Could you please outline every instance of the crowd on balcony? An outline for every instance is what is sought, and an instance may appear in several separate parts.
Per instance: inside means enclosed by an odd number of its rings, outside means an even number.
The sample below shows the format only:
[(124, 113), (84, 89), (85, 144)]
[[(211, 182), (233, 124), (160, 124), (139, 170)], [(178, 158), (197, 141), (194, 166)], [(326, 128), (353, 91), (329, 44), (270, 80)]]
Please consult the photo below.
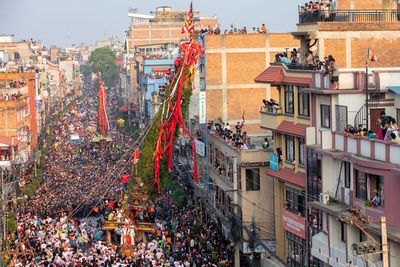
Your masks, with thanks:
[(152, 72), (154, 73), (144, 74), (143, 77), (147, 79), (147, 78), (154, 79), (161, 79), (165, 77), (166, 73), (164, 72)]
[[(267, 31), (266, 25), (262, 23), (261, 27), (254, 27), (250, 30), (248, 30), (245, 26), (241, 28), (236, 28), (232, 25), (230, 30), (224, 30), (223, 34), (255, 34), (266, 33)], [(200, 29), (202, 34), (208, 33), (206, 34), (220, 34), (222, 33), (220, 28), (217, 26), (214, 28), (210, 26), (207, 28)]]
[(23, 96), (19, 91), (18, 93), (9, 95), (10, 94), (4, 94), (6, 95), (0, 94), (0, 101), (17, 101), (22, 99), (23, 97)]
[(277, 113), (279, 109), (280, 111), (279, 103), (273, 99), (271, 98), (269, 101), (265, 99), (263, 99), (262, 103), (263, 103), (262, 107), (262, 111)]
[(14, 66), (16, 67), (11, 67), (7, 68), (7, 73), (23, 73), (36, 72), (37, 67), (33, 66)]
[(232, 146), (241, 149), (249, 149), (253, 147), (253, 144), (250, 138), (244, 130), (242, 133), (242, 127), (243, 127), (242, 123), (238, 122), (234, 127), (232, 127), (235, 132), (233, 132), (229, 123), (224, 123), (221, 118), (217, 120), (208, 122), (207, 129), (215, 133), (227, 143)]
[(385, 112), (382, 111), (376, 123), (377, 123), (379, 128), (378, 133), (373, 132), (373, 131), (363, 127), (361, 123), (356, 129), (353, 125), (349, 124), (345, 130), (345, 134), (348, 136), (360, 136), (367, 137), (371, 139), (375, 139), (382, 140), (397, 144), (400, 144), (399, 129), (396, 121), (392, 116), (387, 116)]
[(20, 88), (25, 86), (26, 85), (25, 81), (14, 81), (8, 82), (0, 81), (0, 89), (9, 88)]
[(300, 23), (314, 22), (319, 21), (334, 21), (335, 19), (336, 3), (331, 0), (321, 0), (319, 1), (311, 1), (307, 3), (300, 7)]
[[(169, 59), (173, 59), (173, 56), (172, 55), (168, 56), (170, 55), (149, 55), (147, 54), (143, 56), (143, 59), (146, 60), (154, 60)], [(140, 52), (139, 54), (141, 54)]]
[(314, 55), (312, 51), (308, 51), (306, 60), (306, 64), (299, 64), (299, 57), (300, 55), (296, 48), (292, 50), (289, 58), (287, 52), (279, 53), (275, 55), (275, 62), (282, 62), (286, 64), (290, 69), (297, 69), (316, 70), (326, 75), (330, 75), (331, 81), (335, 90), (339, 90), (339, 76), (340, 74), (338, 65), (335, 59), (332, 55), (330, 55), (321, 60), (318, 55)]

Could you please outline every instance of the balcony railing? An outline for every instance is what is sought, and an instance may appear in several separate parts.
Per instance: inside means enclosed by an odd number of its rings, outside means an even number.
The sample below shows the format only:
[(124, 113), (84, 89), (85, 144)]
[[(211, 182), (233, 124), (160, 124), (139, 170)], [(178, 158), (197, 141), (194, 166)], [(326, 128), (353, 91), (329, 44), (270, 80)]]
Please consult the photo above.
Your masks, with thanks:
[(282, 111), (283, 110), (279, 107), (273, 108), (274, 107), (264, 106), (261, 109), (261, 126), (267, 129), (275, 130), (283, 120), (284, 118)]
[(315, 12), (307, 12), (309, 11), (302, 12), (299, 8), (299, 24), (307, 23), (324, 22), (396, 22), (400, 20), (400, 10), (393, 10), (389, 9), (385, 10), (338, 10), (334, 12), (329, 11), (319, 10)]

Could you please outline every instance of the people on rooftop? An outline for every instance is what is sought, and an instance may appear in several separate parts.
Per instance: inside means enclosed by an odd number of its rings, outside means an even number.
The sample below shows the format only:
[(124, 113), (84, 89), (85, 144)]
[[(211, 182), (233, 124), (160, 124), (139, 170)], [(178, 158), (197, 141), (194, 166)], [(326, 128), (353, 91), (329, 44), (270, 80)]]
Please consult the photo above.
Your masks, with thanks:
[[(242, 149), (248, 149), (252, 147), (253, 145), (251, 139), (244, 130), (243, 134), (242, 131), (242, 126), (238, 121), (238, 125), (235, 126), (236, 132), (237, 133), (233, 133), (228, 122), (225, 126), (225, 123), (220, 119), (219, 119), (215, 121), (209, 121), (208, 126), (208, 130), (214, 132), (226, 142), (231, 145), (237, 148)], [(237, 126), (240, 125), (240, 127)]]
[(331, 0), (327, 1), (321, 0), (319, 1), (310, 1), (302, 6), (301, 6), (299, 11), (300, 13), (300, 23), (314, 22), (321, 21), (335, 21), (336, 3)]

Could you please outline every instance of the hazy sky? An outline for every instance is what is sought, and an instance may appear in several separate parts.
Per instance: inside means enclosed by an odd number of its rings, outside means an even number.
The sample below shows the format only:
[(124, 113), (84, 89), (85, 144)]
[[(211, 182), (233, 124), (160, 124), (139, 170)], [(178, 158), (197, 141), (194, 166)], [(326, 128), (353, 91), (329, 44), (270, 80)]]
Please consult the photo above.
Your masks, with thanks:
[[(138, 8), (139, 12), (147, 14), (158, 6), (166, 5), (171, 6), (173, 10), (188, 10), (190, 0), (67, 0), (0, 0), (0, 34), (14, 34), (17, 41), (24, 39), (42, 40), (46, 46), (55, 45), (64, 47), (82, 43), (94, 44), (96, 40), (104, 40), (104, 34), (117, 34), (122, 42), (124, 31), (128, 29), (130, 22), (128, 15), (128, 8)], [(224, 30), (233, 24), (237, 27), (247, 27), (260, 26), (263, 22), (271, 32), (289, 32), (295, 30), (298, 19), (297, 6), (307, 1), (303, 0), (219, 0), (193, 0), (194, 9), (201, 11), (201, 16), (217, 16)]]

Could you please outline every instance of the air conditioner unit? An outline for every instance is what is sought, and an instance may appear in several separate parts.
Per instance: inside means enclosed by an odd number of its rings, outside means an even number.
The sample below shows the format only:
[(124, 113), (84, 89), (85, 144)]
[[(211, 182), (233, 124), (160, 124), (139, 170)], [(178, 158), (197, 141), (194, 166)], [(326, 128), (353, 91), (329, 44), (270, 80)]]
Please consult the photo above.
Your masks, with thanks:
[(328, 193), (320, 193), (320, 195), (319, 199), (321, 203), (325, 205), (329, 204), (329, 202), (330, 198)]

